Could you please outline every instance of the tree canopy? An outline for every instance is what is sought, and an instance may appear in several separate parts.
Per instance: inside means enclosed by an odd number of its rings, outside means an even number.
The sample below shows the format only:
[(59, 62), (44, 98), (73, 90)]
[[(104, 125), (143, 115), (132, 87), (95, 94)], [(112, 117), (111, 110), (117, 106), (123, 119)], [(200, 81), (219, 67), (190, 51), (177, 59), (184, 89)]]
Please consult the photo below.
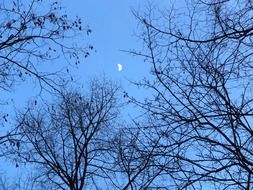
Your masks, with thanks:
[[(132, 11), (134, 16), (139, 22), (137, 37), (143, 44), (142, 49), (126, 51), (133, 55), (141, 57), (152, 68), (148, 76), (132, 84), (145, 89), (140, 100), (125, 89), (123, 93), (118, 84), (111, 80), (96, 78), (91, 81), (84, 91), (74, 87), (65, 72), (52, 71), (42, 64), (50, 63), (62, 55), (67, 63), (80, 63), (79, 56), (87, 57), (94, 46), (76, 46), (71, 43), (79, 35), (85, 36), (91, 32), (91, 28), (84, 28), (81, 18), (72, 19), (64, 12), (59, 1), (52, 2), (35, 0), (28, 2), (17, 0), (11, 3), (1, 2), (0, 7), (1, 16), (0, 33), (0, 90), (11, 91), (14, 86), (31, 77), (37, 81), (41, 90), (48, 89), (48, 101), (30, 101), (27, 107), (17, 113), (13, 132), (3, 136), (0, 145), (8, 141), (12, 146), (3, 152), (4, 156), (19, 165), (26, 164), (35, 170), (26, 187), (22, 182), (13, 189), (69, 189), (73, 190), (92, 189), (148, 190), (185, 189), (232, 189), (251, 190), (253, 183), (253, 167), (252, 88), (252, 38), (253, 34), (252, 19), (253, 2), (249, 0), (188, 0), (183, 3), (173, 2), (169, 8), (162, 10), (151, 3), (145, 11)], [(123, 112), (126, 104), (138, 109), (133, 118), (126, 120)], [(0, 177), (0, 184), (3, 189), (10, 189)]]

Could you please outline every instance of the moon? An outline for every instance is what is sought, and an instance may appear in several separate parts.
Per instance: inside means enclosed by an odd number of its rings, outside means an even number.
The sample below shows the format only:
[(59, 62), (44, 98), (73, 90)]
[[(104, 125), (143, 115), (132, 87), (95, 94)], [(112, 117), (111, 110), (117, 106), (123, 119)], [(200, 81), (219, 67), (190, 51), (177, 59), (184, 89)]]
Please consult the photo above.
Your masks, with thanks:
[(122, 72), (122, 67), (123, 69), (122, 64), (117, 64), (119, 73), (121, 70)]

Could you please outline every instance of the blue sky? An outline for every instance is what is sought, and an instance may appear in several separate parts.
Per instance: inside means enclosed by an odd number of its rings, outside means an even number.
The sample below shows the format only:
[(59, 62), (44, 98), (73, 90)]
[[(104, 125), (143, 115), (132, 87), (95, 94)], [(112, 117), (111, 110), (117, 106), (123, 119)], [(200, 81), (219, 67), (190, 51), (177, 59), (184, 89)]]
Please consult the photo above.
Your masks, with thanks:
[[(85, 79), (90, 76), (93, 76), (97, 74), (104, 73), (109, 76), (116, 79), (121, 80), (125, 77), (133, 79), (138, 79), (148, 71), (148, 66), (139, 59), (135, 59), (130, 55), (119, 50), (126, 50), (141, 47), (141, 44), (133, 35), (136, 31), (137, 22), (129, 9), (143, 5), (144, 1), (134, 0), (119, 1), (119, 0), (102, 1), (86, 0), (88, 1), (77, 0), (73, 3), (69, 3), (66, 9), (73, 11), (73, 14), (81, 16), (85, 24), (88, 23), (93, 31), (91, 35), (86, 39), (92, 44), (93, 44), (97, 52), (92, 54), (88, 59), (83, 60), (79, 69), (81, 76)], [(122, 72), (117, 72), (117, 63), (123, 64), (123, 68)]]
[[(81, 85), (86, 83), (91, 78), (100, 76), (103, 74), (107, 77), (119, 82), (125, 90), (134, 95), (141, 96), (141, 92), (128, 82), (128, 80), (134, 81), (139, 80), (148, 75), (150, 67), (147, 63), (144, 63), (142, 59), (121, 51), (119, 50), (142, 49), (142, 42), (135, 36), (134, 36), (137, 31), (137, 21), (131, 12), (131, 9), (143, 9), (148, 2), (144, 0), (96, 0), (77, 0), (71, 1), (65, 0), (61, 3), (69, 17), (73, 18), (77, 15), (82, 18), (84, 25), (89, 25), (93, 32), (88, 36), (85, 35), (83, 40), (78, 41), (79, 45), (85, 46), (89, 43), (93, 45), (96, 51), (96, 52), (93, 51), (89, 57), (85, 59), (83, 58), (77, 68), (73, 67), (72, 66), (71, 73), (78, 81)], [(38, 91), (35, 84), (30, 81), (25, 81), (25, 83), (18, 85), (9, 93), (7, 91), (7, 96), (14, 99), (16, 108), (21, 108), (26, 105), (28, 99), (38, 94)], [(66, 65), (66, 61), (63, 59), (57, 59), (55, 64), (61, 67), (61, 65)], [(117, 64), (123, 64), (123, 70), (119, 73), (117, 69)], [(168, 2), (164, 0), (157, 0), (156, 3), (162, 2)], [(7, 113), (9, 106), (6, 109)]]
[[(78, 79), (80, 84), (85, 84), (90, 78), (104, 75), (121, 84), (123, 89), (133, 96), (139, 98), (143, 97), (143, 90), (139, 89), (128, 82), (128, 80), (134, 81), (139, 80), (145, 77), (149, 78), (150, 76), (149, 72), (150, 66), (139, 57), (134, 57), (127, 53), (126, 53), (119, 50), (142, 49), (142, 42), (134, 35), (138, 29), (138, 25), (137, 21), (131, 13), (131, 9), (143, 10), (147, 4), (147, 0), (69, 0), (65, 0), (61, 2), (65, 8), (67, 13), (71, 16), (77, 15), (82, 18), (85, 25), (88, 24), (92, 30), (92, 32), (90, 36), (84, 38), (84, 40), (79, 42), (84, 44), (91, 43), (97, 51), (92, 53), (87, 59), (81, 59), (81, 62), (78, 68), (73, 68), (71, 71), (75, 78)], [(13, 97), (16, 104), (15, 105), (18, 109), (22, 108), (30, 97), (36, 95), (36, 86), (30, 82), (26, 82), (25, 84), (22, 84), (9, 94)], [(19, 176), (24, 173), (24, 169), (22, 168), (15, 169), (15, 165), (1, 164), (7, 167), (5, 172)], [(151, 0), (148, 2), (152, 2), (162, 8), (164, 8), (169, 5), (170, 0)], [(137, 114), (130, 108), (123, 114), (127, 115), (130, 113), (133, 115)], [(123, 68), (122, 72), (118, 72), (117, 68), (117, 64), (122, 64)], [(57, 60), (57, 64), (64, 64), (65, 60), (63, 59)], [(6, 106), (6, 111), (9, 111), (10, 107)], [(182, 2), (178, 0), (178, 4)]]
[[(77, 42), (84, 46), (90, 43), (95, 47), (96, 52), (92, 52), (90, 56), (85, 59), (83, 58), (77, 68), (73, 67), (72, 66), (71, 73), (79, 83), (84, 85), (91, 78), (100, 76), (103, 74), (107, 77), (119, 82), (126, 91), (130, 94), (137, 97), (142, 97), (142, 91), (129, 83), (128, 81), (136, 81), (149, 76), (150, 67), (147, 63), (143, 62), (142, 58), (133, 56), (128, 53), (119, 50), (142, 49), (142, 42), (135, 35), (138, 31), (138, 25), (137, 21), (133, 15), (130, 9), (143, 10), (147, 6), (148, 2), (155, 4), (159, 7), (164, 8), (171, 2), (167, 0), (156, 0), (154, 1), (138, 0), (75, 0), (71, 1), (67, 0), (63, 0), (62, 5), (69, 16), (73, 18), (77, 15), (82, 18), (84, 25), (89, 25), (93, 32), (88, 36), (84, 35), (84, 39)], [(25, 81), (25, 83), (15, 86), (14, 90), (7, 94), (6, 96), (14, 99), (16, 108), (21, 108), (26, 105), (27, 101), (32, 96), (38, 95), (38, 90), (32, 81)], [(61, 67), (61, 65), (66, 65), (66, 61), (63, 59), (57, 59), (55, 64)], [(123, 64), (123, 70), (119, 73), (117, 69), (117, 64)], [(9, 106), (6, 107), (6, 113), (9, 109)]]
[[(143, 0), (85, 0), (87, 1), (79, 0), (74, 1), (69, 1), (65, 3), (67, 9), (75, 15), (79, 15), (83, 20), (85, 24), (89, 24), (93, 32), (91, 34), (87, 39), (95, 48), (97, 52), (96, 53), (92, 53), (90, 57), (82, 61), (78, 69), (81, 81), (85, 81), (89, 78), (103, 73), (114, 80), (120, 81), (123, 87), (131, 92), (136, 92), (129, 84), (126, 79), (134, 81), (135, 80), (139, 80), (148, 75), (150, 67), (147, 63), (144, 63), (142, 59), (121, 51), (119, 50), (142, 49), (142, 42), (135, 36), (138, 24), (131, 11), (132, 8), (137, 10), (142, 9), (147, 5), (147, 1)], [(165, 0), (156, 0), (155, 3), (160, 6), (166, 5), (169, 2)], [(117, 72), (117, 64), (122, 64), (123, 68), (122, 72)]]

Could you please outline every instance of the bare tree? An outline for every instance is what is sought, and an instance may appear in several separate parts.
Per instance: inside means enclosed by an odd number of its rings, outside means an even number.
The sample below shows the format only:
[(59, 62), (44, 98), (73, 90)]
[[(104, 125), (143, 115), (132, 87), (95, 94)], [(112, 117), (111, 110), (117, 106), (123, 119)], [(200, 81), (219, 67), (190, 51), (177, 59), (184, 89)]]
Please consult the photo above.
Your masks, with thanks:
[[(67, 71), (64, 72), (69, 64), (62, 64), (63, 60), (79, 64), (79, 52), (86, 56), (89, 54), (89, 50), (93, 48), (92, 46), (86, 46), (75, 44), (73, 39), (78, 36), (84, 36), (92, 31), (88, 27), (84, 27), (82, 21), (79, 17), (72, 19), (63, 8), (60, 1), (29, 0), (31, 1), (15, 0), (8, 1), (0, 0), (0, 56), (0, 91), (2, 95), (0, 101), (1, 107), (8, 106), (9, 101), (4, 92), (12, 92), (14, 87), (24, 81), (29, 81), (29, 79), (35, 83), (38, 88), (38, 95), (42, 89), (51, 90), (59, 90), (62, 85), (66, 84), (71, 77), (67, 75)], [(12, 139), (13, 131), (9, 131), (9, 133), (3, 132), (0, 136), (0, 145)], [(6, 113), (1, 108), (0, 125), (8, 125), (9, 117), (10, 113)], [(63, 58), (59, 64), (55, 63), (59, 57)]]
[[(252, 143), (253, 138), (252, 117), (252, 34), (252, 1), (240, 0), (210, 1), (195, 0), (187, 2), (179, 9), (175, 6), (166, 11), (156, 11), (153, 6), (145, 14), (134, 13), (143, 27), (139, 37), (143, 40), (145, 49), (141, 51), (130, 51), (136, 55), (143, 56), (147, 62), (151, 63), (152, 67), (151, 74), (154, 75), (138, 84), (148, 88), (154, 96), (150, 96), (143, 102), (130, 97), (133, 102), (142, 108), (150, 122), (145, 125), (136, 125), (145, 140), (140, 143), (147, 142), (141, 146), (148, 150), (155, 161), (154, 166), (158, 170), (162, 170), (159, 175), (166, 179), (165, 186), (160, 189), (252, 189), (253, 155)], [(134, 189), (142, 189), (139, 178), (132, 182), (136, 185)], [(126, 157), (120, 164), (124, 164)], [(154, 188), (161, 188), (156, 184)], [(138, 154), (145, 149), (141, 148)], [(143, 163), (148, 162), (144, 159)]]
[[(28, 176), (24, 175), (23, 176), (24, 172), (20, 177), (17, 177), (14, 181), (14, 178), (11, 179), (6, 177), (5, 175), (1, 175), (0, 184), (0, 190), (6, 190), (10, 189), (17, 190), (34, 190), (35, 186), (33, 185), (37, 182), (36, 181), (35, 179), (27, 175)], [(35, 189), (39, 190), (42, 188), (37, 188)]]
[(107, 81), (103, 82), (93, 81), (88, 92), (84, 95), (74, 92), (68, 93), (64, 93), (58, 97), (57, 102), (40, 107), (29, 107), (24, 113), (19, 115), (18, 119), (20, 138), (16, 143), (16, 153), (19, 161), (32, 164), (37, 168), (37, 174), (35, 177), (38, 185), (47, 189), (64, 189), (81, 190), (89, 187), (93, 189), (99, 189), (101, 184), (106, 185), (105, 181), (110, 181), (109, 174), (111, 169), (109, 157), (111, 151), (108, 144), (115, 127), (115, 123), (118, 113), (116, 97), (118, 86)]
[(41, 0), (21, 1), (23, 0), (15, 0), (11, 1), (1, 1), (0, 11), (1, 13), (0, 36), (0, 57), (1, 61), (0, 70), (0, 88), (4, 90), (9, 90), (15, 82), (24, 80), (28, 76), (35, 77), (41, 86), (41, 88), (43, 84), (55, 88), (57, 83), (53, 77), (55, 73), (47, 68), (40, 66), (40, 63), (45, 64), (46, 61), (54, 60), (60, 56), (63, 53), (66, 58), (71, 57), (78, 63), (78, 51), (82, 51), (83, 54), (88, 55), (88, 48), (75, 46), (67, 41), (83, 31), (90, 32), (92, 31), (88, 28), (83, 28), (81, 19), (77, 17), (76, 19), (71, 20), (62, 8), (60, 1), (54, 1), (48, 2)]
[(168, 172), (169, 165), (172, 161), (165, 157), (164, 147), (158, 147), (160, 138), (157, 139), (157, 133), (154, 133), (152, 126), (146, 124), (148, 123), (141, 123), (121, 130), (119, 134), (116, 134), (117, 137), (114, 139), (117, 156), (115, 160), (115, 167), (114, 169), (119, 179), (117, 185), (115, 185), (116, 188), (124, 190), (131, 189), (169, 189), (168, 184), (163, 182), (169, 179), (163, 175), (167, 169)]

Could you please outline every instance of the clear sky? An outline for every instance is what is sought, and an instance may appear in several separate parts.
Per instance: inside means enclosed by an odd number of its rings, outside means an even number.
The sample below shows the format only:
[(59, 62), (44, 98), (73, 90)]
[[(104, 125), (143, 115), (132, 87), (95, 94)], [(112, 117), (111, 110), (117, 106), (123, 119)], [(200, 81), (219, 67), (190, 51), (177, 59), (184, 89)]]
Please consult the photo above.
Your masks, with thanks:
[[(84, 25), (89, 25), (93, 32), (88, 36), (84, 35), (85, 37), (83, 41), (78, 42), (85, 46), (88, 42), (93, 45), (96, 51), (96, 52), (93, 51), (89, 57), (85, 59), (81, 59), (81, 62), (77, 68), (72, 67), (71, 72), (72, 74), (82, 85), (91, 78), (103, 74), (111, 79), (119, 82), (126, 91), (136, 96), (141, 96), (141, 91), (136, 90), (136, 88), (128, 82), (128, 80), (135, 81), (147, 77), (150, 68), (148, 64), (143, 62), (141, 58), (132, 56), (128, 53), (119, 50), (142, 49), (142, 42), (135, 36), (138, 24), (130, 9), (141, 10), (147, 5), (147, 0), (75, 0), (71, 1), (67, 0), (63, 0), (62, 5), (65, 9), (68, 15), (73, 18), (77, 15), (82, 18)], [(36, 95), (36, 85), (26, 81), (25, 83), (15, 87), (14, 92), (7, 93), (7, 95), (14, 99), (16, 107), (20, 108), (26, 104), (26, 100), (32, 96)], [(155, 0), (155, 4), (162, 6), (166, 5), (169, 1), (165, 0)], [(66, 64), (64, 59), (58, 59), (55, 63), (59, 65)], [(123, 69), (120, 73), (117, 69), (117, 64), (122, 64)]]
[[(128, 93), (136, 97), (142, 97), (142, 91), (131, 85), (128, 81), (134, 81), (142, 79), (144, 77), (149, 77), (150, 66), (139, 57), (135, 57), (120, 50), (138, 49), (142, 50), (142, 42), (135, 35), (138, 29), (138, 24), (137, 20), (132, 14), (131, 10), (144, 10), (148, 3), (156, 4), (159, 7), (164, 8), (169, 5), (169, 0), (153, 0), (148, 1), (144, 0), (75, 0), (71, 1), (67, 0), (63, 0), (62, 5), (69, 16), (73, 18), (77, 15), (82, 18), (84, 25), (89, 25), (93, 32), (88, 36), (84, 35), (84, 40), (78, 41), (85, 46), (89, 43), (93, 45), (96, 51), (96, 52), (93, 51), (89, 57), (85, 59), (83, 58), (77, 68), (72, 67), (71, 73), (80, 83), (81, 85), (86, 83), (91, 77), (98, 77), (103, 74), (107, 77), (119, 82)], [(26, 82), (15, 87), (14, 92), (7, 93), (8, 96), (14, 99), (15, 105), (18, 108), (22, 108), (31, 97), (37, 95), (36, 85), (27, 81)], [(66, 65), (64, 58), (54, 61), (59, 65)], [(120, 73), (117, 69), (117, 64), (122, 64), (123, 69)], [(9, 106), (7, 106), (6, 111), (7, 113)]]
[[(125, 90), (138, 96), (142, 96), (126, 81), (129, 80), (133, 81), (135, 80), (139, 80), (147, 76), (150, 68), (148, 64), (143, 62), (141, 58), (134, 57), (127, 53), (121, 51), (119, 50), (142, 49), (142, 42), (135, 36), (138, 24), (130, 9), (141, 10), (147, 5), (147, 0), (85, 0), (87, 1), (79, 0), (74, 1), (69, 1), (65, 3), (67, 9), (71, 11), (73, 14), (81, 16), (84, 22), (89, 24), (93, 32), (87, 39), (91, 44), (93, 44), (97, 52), (93, 54), (82, 62), (78, 69), (81, 80), (85, 82), (89, 78), (95, 75), (99, 75), (102, 73), (111, 78), (120, 82)], [(156, 0), (155, 3), (159, 6), (163, 6), (169, 2), (165, 0)], [(120, 72), (117, 71), (117, 64), (123, 64), (123, 70)]]
[[(116, 79), (122, 80), (124, 77), (134, 79), (138, 79), (148, 71), (147, 66), (139, 59), (135, 59), (128, 54), (120, 51), (121, 50), (127, 50), (131, 48), (141, 47), (141, 45), (133, 35), (136, 31), (137, 23), (131, 12), (131, 8), (137, 8), (142, 5), (144, 5), (143, 0), (112, 0), (108, 1), (102, 0), (89, 0), (85, 1), (79, 0), (66, 3), (68, 10), (73, 10), (73, 14), (80, 15), (84, 22), (89, 24), (93, 32), (87, 39), (91, 44), (93, 44), (97, 52), (92, 54), (88, 59), (86, 59), (81, 63), (79, 71), (83, 78), (86, 79), (86, 77), (93, 76), (97, 74), (104, 73), (109, 76)], [(117, 72), (117, 63), (123, 64), (123, 68), (122, 72)]]

